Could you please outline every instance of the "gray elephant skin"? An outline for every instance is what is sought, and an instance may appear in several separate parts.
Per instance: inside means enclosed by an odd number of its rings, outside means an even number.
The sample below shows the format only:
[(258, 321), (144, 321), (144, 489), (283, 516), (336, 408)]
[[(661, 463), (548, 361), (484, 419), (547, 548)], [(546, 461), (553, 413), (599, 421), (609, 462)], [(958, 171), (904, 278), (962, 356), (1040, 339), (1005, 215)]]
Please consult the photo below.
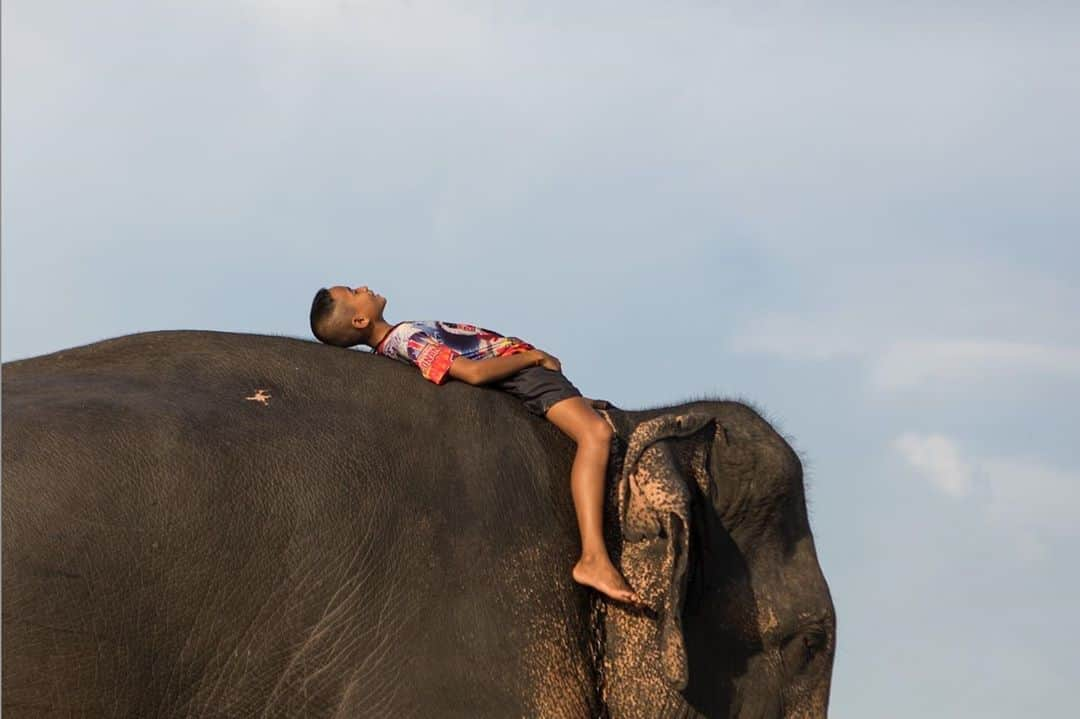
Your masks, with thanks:
[(437, 388), (405, 364), (291, 338), (197, 331), (170, 331), (132, 335), (3, 365), (3, 713), (11, 717), (699, 717), (825, 717), (836, 641), (835, 614), (808, 524), (800, 460), (788, 444), (754, 409), (735, 401), (696, 401), (662, 409), (606, 412), (615, 429), (605, 526), (613, 558), (651, 608), (641, 611), (601, 601), (569, 578), (579, 545), (569, 487), (573, 442), (505, 393), (455, 382)]

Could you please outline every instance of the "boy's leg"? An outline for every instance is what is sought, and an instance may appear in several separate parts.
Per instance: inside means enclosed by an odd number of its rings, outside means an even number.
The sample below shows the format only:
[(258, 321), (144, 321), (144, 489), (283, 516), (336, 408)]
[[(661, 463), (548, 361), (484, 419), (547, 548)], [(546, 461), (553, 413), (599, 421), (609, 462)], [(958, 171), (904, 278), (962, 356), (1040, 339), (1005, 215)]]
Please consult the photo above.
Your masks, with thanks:
[(577, 450), (573, 464), (571, 478), (571, 489), (581, 537), (582, 554), (572, 573), (575, 581), (592, 587), (614, 599), (637, 604), (639, 600), (611, 561), (603, 539), (603, 506), (605, 491), (605, 480), (612, 430), (605, 420), (593, 410), (588, 400), (581, 397), (574, 397), (559, 401), (548, 410), (546, 417), (577, 443)]

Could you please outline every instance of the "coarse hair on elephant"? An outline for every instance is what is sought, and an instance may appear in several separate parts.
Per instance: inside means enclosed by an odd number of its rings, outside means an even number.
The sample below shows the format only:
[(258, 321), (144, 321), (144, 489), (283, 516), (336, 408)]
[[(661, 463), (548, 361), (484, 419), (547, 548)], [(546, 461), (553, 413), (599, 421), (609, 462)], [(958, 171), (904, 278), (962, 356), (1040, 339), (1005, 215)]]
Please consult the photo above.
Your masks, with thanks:
[(568, 485), (573, 442), (503, 392), (456, 382), (436, 387), (402, 364), (377, 356), (291, 338), (201, 331), (132, 334), (3, 366), (3, 710), (8, 716), (603, 717), (825, 717), (835, 648), (835, 614), (807, 520), (801, 462), (787, 441), (747, 402), (707, 399), (637, 411), (601, 410), (614, 429), (604, 527), (613, 558), (649, 607), (646, 611), (603, 601), (569, 578), (579, 542)]

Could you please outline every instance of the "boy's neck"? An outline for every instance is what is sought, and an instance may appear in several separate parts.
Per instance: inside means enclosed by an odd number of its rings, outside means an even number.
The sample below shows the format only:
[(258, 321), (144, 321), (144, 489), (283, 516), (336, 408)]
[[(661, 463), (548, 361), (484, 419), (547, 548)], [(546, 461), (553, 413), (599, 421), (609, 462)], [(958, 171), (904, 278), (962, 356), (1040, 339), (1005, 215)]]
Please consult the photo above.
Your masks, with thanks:
[(374, 322), (366, 344), (373, 349), (381, 342), (392, 328), (394, 326), (383, 319), (379, 319)]

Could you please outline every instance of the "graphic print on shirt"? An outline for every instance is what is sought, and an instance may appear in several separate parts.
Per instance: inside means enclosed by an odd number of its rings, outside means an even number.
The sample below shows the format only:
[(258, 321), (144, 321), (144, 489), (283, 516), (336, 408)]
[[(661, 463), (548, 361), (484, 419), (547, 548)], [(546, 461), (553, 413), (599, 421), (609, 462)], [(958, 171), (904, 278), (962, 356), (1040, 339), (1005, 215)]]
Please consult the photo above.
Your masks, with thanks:
[(408, 321), (395, 324), (373, 351), (377, 353), (418, 367), (425, 378), (439, 385), (445, 380), (452, 361), (460, 356), (475, 360), (510, 355), (535, 349), (532, 345), (518, 338), (501, 335), (497, 332), (471, 324), (439, 321)]

